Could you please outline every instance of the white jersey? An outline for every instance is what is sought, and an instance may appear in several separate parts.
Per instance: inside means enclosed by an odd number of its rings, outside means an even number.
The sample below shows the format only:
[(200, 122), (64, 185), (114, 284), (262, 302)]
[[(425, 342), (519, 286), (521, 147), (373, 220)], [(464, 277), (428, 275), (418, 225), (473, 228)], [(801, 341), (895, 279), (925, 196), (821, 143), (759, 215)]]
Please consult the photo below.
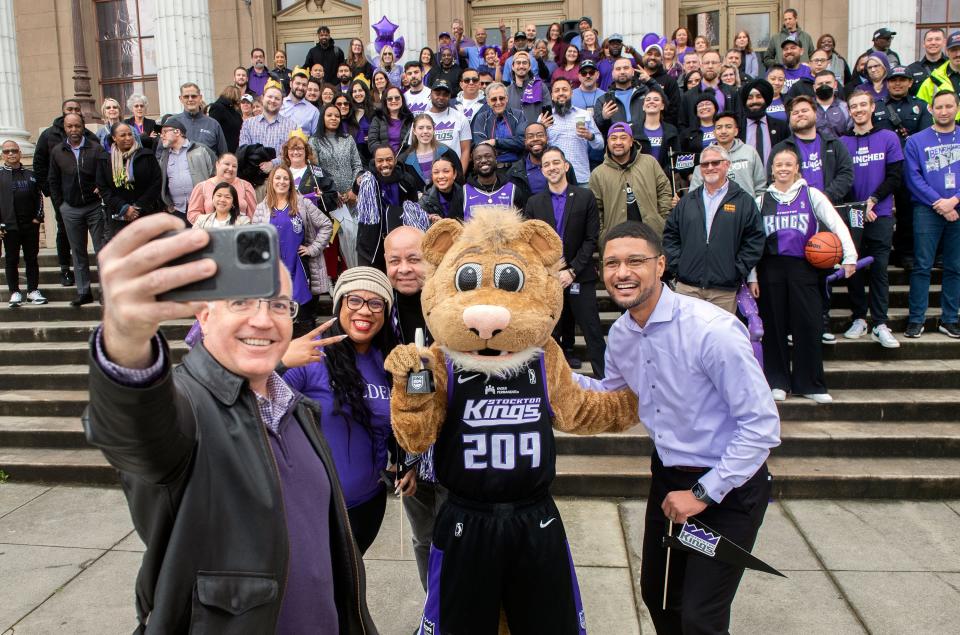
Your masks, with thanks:
[(429, 110), (425, 111), (433, 118), (435, 129), (435, 137), (438, 142), (452, 149), (462, 159), (460, 142), (473, 140), (470, 123), (461, 111), (451, 107), (438, 114)]
[(408, 90), (405, 94), (405, 100), (407, 105), (411, 112), (415, 115), (422, 113), (429, 109), (432, 105), (431, 98), (431, 91), (428, 87), (423, 86), (421, 91), (416, 94)]
[(458, 96), (458, 108), (471, 124), (474, 116), (485, 103), (483, 91), (480, 91), (475, 99), (468, 99), (464, 97), (462, 91)]

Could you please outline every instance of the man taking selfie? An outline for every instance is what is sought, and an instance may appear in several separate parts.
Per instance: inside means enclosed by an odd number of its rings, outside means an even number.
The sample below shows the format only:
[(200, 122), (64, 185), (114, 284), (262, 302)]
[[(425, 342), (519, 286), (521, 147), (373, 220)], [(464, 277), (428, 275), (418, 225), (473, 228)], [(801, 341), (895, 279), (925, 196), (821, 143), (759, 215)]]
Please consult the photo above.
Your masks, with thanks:
[[(355, 546), (333, 460), (317, 424), (319, 413), (274, 372), (290, 342), (298, 304), (291, 299), (291, 279), (281, 266), (281, 290), (276, 297), (189, 303), (157, 301), (159, 294), (214, 275), (231, 264), (208, 259), (167, 267), (168, 262), (206, 246), (210, 236), (202, 230), (161, 238), (165, 232), (183, 229), (183, 222), (172, 215), (158, 214), (133, 222), (100, 252), (100, 276), (104, 300), (103, 322), (91, 339), (90, 404), (83, 418), (87, 438), (118, 469), (135, 527), (147, 548), (136, 584), (137, 613), (141, 632), (149, 621), (150, 632), (312, 632), (377, 633), (365, 604), (364, 568)], [(197, 315), (204, 336), (174, 369), (168, 347), (158, 328), (162, 321)]]

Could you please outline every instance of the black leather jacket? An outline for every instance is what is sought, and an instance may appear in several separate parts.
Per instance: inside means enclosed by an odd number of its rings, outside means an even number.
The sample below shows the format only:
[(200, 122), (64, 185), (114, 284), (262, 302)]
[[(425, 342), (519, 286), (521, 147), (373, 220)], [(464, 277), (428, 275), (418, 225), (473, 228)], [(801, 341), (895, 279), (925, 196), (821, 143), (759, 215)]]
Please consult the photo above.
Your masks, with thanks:
[[(118, 470), (136, 530), (147, 546), (136, 584), (137, 613), (143, 633), (182, 633), (191, 632), (274, 633), (285, 589), (289, 555), (288, 536), (279, 477), (257, 402), (245, 379), (227, 371), (200, 343), (173, 370), (168, 363), (160, 380), (144, 388), (125, 387), (110, 379), (93, 358), (90, 364), (90, 403), (82, 419), (87, 437)], [(298, 395), (292, 412), (325, 467), (331, 486), (329, 534), (340, 633), (377, 635), (366, 606), (364, 568), (354, 542), (333, 458), (317, 424), (318, 412), (314, 403)], [(171, 357), (161, 337), (166, 360)]]

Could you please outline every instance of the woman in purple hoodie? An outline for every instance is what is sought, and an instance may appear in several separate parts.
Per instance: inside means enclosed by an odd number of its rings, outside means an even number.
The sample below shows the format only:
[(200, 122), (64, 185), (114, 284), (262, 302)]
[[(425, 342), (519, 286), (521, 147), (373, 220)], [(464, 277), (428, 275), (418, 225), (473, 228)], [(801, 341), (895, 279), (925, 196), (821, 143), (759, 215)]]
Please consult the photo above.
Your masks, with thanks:
[[(393, 292), (385, 273), (370, 267), (353, 267), (340, 274), (333, 293), (335, 324), (323, 336), (344, 335), (342, 340), (323, 349), (318, 360), (286, 372), (283, 378), (289, 386), (319, 403), (322, 412), (320, 428), (331, 449), (345, 498), (350, 522), (359, 549), (363, 554), (375, 540), (384, 516), (387, 493), (380, 471), (389, 468), (388, 448), (392, 442), (390, 418), (390, 389), (392, 381), (384, 369), (384, 359), (395, 343), (390, 320)], [(414, 469), (401, 480), (399, 488), (404, 495), (413, 495), (416, 486)]]

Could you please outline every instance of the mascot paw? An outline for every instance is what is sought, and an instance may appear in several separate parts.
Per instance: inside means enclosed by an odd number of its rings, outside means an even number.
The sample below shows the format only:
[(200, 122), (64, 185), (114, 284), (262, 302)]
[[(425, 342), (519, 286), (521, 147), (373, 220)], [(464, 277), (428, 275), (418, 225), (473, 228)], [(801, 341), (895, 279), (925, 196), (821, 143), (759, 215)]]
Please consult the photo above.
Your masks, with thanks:
[(404, 378), (412, 372), (416, 372), (424, 368), (433, 370), (433, 355), (428, 348), (418, 348), (416, 343), (396, 346), (387, 357), (384, 363), (385, 368), (395, 379)]

